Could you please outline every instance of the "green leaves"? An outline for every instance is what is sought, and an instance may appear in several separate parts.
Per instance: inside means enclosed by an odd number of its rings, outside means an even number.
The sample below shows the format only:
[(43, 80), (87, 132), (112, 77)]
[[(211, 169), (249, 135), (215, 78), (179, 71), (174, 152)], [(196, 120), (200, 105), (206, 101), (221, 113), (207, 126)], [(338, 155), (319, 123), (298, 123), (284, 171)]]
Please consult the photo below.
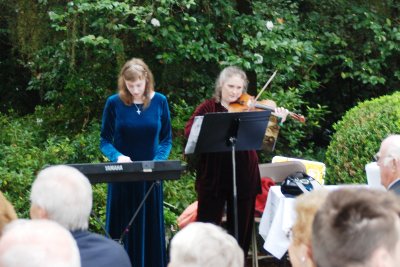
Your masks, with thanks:
[(99, 36), (97, 37), (93, 35), (88, 35), (81, 38), (80, 37), (80, 41), (87, 45), (88, 44), (95, 46), (103, 45), (107, 45), (110, 44), (110, 40), (103, 38), (105, 37)]
[[(13, 2), (3, 4), (8, 10), (2, 11), (9, 27), (0, 29), (1, 36), (6, 38), (3, 46), (10, 50), (6, 63), (0, 65), (5, 82), (1, 107), (6, 111), (11, 106), (23, 111), (16, 103), (26, 103), (21, 94), (21, 84), (27, 79), (29, 93), (37, 93), (38, 99), (33, 105), (40, 103), (44, 107), (38, 107), (31, 123), (18, 121), (5, 123), (15, 129), (0, 134), (7, 144), (0, 149), (0, 153), (15, 154), (15, 160), (27, 154), (28, 163), (19, 178), (32, 175), (33, 156), (43, 150), (45, 155), (40, 156), (36, 163), (53, 162), (58, 158), (64, 160), (96, 160), (98, 149), (90, 144), (97, 142), (94, 135), (83, 131), (95, 131), (91, 123), (100, 118), (105, 99), (116, 91), (116, 80), (120, 67), (130, 57), (141, 57), (148, 63), (156, 78), (156, 89), (168, 96), (172, 114), (175, 140), (172, 157), (181, 159), (184, 142), (182, 130), (188, 117), (199, 102), (212, 95), (215, 80), (220, 70), (227, 65), (238, 65), (254, 77), (250, 84), (257, 94), (274, 71), (278, 70), (277, 75), (262, 97), (273, 99), (277, 104), (306, 117), (306, 124), (300, 124), (289, 119), (281, 130), (274, 154), (312, 159), (323, 161), (323, 154), (333, 123), (341, 118), (344, 112), (361, 101), (399, 90), (400, 73), (398, 66), (400, 51), (400, 31), (397, 5), (392, 1), (329, 1), (257, 0), (251, 1), (251, 12), (243, 14), (232, 0), (205, 1), (191, 0), (170, 0), (148, 1), (77, 0), (66, 3), (42, 0), (38, 2), (20, 1), (17, 11)], [(187, 183), (180, 184), (190, 200), (193, 192), (189, 191), (193, 174), (188, 174)], [(172, 185), (167, 191), (173, 202), (179, 200)], [(363, 147), (354, 147), (349, 158), (362, 159), (357, 154)], [(339, 157), (344, 147), (339, 146), (347, 140), (341, 140), (336, 144)], [(26, 144), (14, 141), (17, 135), (23, 136)], [(83, 148), (91, 150), (87, 157), (79, 153)], [(350, 163), (342, 163), (351, 173), (355, 173)], [(43, 130), (52, 133), (55, 137), (42, 136)], [(356, 130), (364, 129), (355, 122), (351, 122)], [(14, 157), (9, 157), (8, 161), (12, 166)], [(188, 203), (179, 203), (179, 209)], [(43, 143), (36, 144), (36, 137)], [(27, 132), (20, 130), (26, 126)], [(389, 126), (381, 125), (385, 130)], [(334, 161), (331, 168), (336, 168)]]
[[(74, 135), (65, 128), (61, 129), (59, 134), (50, 127), (52, 121), (56, 115), (50, 110), (45, 110), (37, 108), (37, 113), (23, 117), (11, 116), (6, 116), (0, 113), (0, 126), (2, 130), (0, 133), (0, 154), (1, 158), (0, 169), (0, 189), (4, 192), (8, 192), (9, 198), (15, 207), (20, 218), (29, 218), (29, 191), (32, 183), (38, 171), (42, 169), (45, 165), (49, 165), (67, 163), (90, 162), (98, 162), (102, 160), (99, 149), (99, 124), (95, 122), (88, 126), (88, 130)], [(95, 202), (100, 201), (103, 203), (102, 209), (104, 209), (105, 200), (103, 192), (101, 199), (97, 199), (95, 194)]]
[(327, 150), (326, 157), (326, 164), (327, 168), (326, 183), (331, 184), (354, 183), (366, 183), (365, 164), (371, 162), (374, 154), (379, 150), (380, 144), (383, 139), (390, 134), (400, 133), (400, 93), (393, 94), (360, 103), (355, 107), (348, 111), (342, 119), (334, 125), (335, 133), (332, 137), (332, 140)]

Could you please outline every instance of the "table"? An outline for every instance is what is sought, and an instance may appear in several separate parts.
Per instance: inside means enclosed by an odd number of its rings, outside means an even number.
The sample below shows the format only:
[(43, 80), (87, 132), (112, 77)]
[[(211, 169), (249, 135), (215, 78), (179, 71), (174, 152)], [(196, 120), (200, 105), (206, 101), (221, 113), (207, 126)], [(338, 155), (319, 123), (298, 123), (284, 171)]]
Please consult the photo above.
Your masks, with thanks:
[(280, 186), (272, 186), (269, 191), (267, 201), (259, 226), (259, 233), (265, 240), (263, 247), (276, 258), (281, 259), (288, 249), (290, 242), (288, 235), (295, 220), (295, 216), (296, 216), (294, 207), (295, 203), (295, 198), (286, 198), (281, 192)]

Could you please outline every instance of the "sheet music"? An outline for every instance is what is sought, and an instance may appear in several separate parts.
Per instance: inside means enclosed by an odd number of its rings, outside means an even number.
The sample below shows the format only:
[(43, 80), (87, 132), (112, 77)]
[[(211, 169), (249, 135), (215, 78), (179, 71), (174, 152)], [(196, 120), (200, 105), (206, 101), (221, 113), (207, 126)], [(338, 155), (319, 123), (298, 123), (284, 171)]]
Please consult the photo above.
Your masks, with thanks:
[(193, 123), (189, 136), (185, 149), (185, 154), (193, 154), (197, 143), (201, 127), (204, 117), (205, 116), (196, 116)]

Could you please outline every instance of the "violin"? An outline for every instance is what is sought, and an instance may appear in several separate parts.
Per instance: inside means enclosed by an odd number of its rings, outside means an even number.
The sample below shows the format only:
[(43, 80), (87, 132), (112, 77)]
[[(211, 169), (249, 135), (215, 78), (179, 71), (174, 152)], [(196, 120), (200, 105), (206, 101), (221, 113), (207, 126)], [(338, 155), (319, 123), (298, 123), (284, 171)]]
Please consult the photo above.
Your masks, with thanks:
[[(276, 105), (274, 101), (270, 100), (268, 100), (256, 101), (253, 96), (250, 95), (246, 93), (243, 93), (239, 98), (237, 101), (230, 103), (228, 110), (230, 112), (238, 112), (251, 111), (264, 110), (275, 111)], [(292, 112), (289, 111), (289, 116), (294, 119), (302, 123), (305, 123), (305, 118), (303, 115)], [(275, 115), (274, 113), (271, 114)]]

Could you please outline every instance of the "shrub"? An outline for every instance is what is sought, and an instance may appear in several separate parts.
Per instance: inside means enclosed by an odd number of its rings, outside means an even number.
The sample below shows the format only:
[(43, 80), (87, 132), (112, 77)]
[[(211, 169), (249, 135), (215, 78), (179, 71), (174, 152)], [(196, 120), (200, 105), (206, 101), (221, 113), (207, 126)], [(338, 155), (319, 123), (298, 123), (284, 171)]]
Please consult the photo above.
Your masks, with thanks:
[[(72, 130), (69, 123), (61, 120), (59, 111), (51, 106), (48, 107), (37, 107), (35, 114), (19, 117), (11, 111), (9, 115), (0, 114), (0, 166), (0, 189), (14, 206), (20, 218), (29, 218), (29, 209), (30, 203), (29, 198), (31, 185), (38, 171), (46, 165), (77, 163), (103, 162), (107, 159), (102, 155), (99, 148), (100, 126), (99, 121), (95, 120), (80, 129), (77, 133)], [(174, 229), (177, 216), (195, 199), (193, 174), (188, 172), (182, 175), (181, 180), (164, 182), (165, 215), (166, 229)], [(183, 160), (183, 149), (185, 141), (182, 130), (185, 123), (193, 110), (183, 101), (181, 103), (172, 105), (172, 122), (174, 134), (173, 149), (170, 158)], [(90, 221), (90, 229), (100, 233), (104, 233), (105, 212), (107, 185), (103, 184), (93, 185), (93, 212)]]
[[(194, 186), (195, 177), (191, 169), (187, 165), (187, 171), (183, 173), (179, 180), (169, 181), (164, 181), (164, 199), (165, 203), (164, 207), (165, 221), (167, 226), (172, 226), (168, 229), (173, 232), (176, 228), (176, 219), (188, 205), (195, 201), (196, 197)], [(170, 108), (171, 112), (173, 135), (173, 143), (170, 159), (186, 161), (184, 154), (184, 148), (186, 144), (186, 140), (184, 136), (184, 128), (186, 123), (193, 112), (194, 108), (188, 105), (182, 98), (179, 102), (171, 104)], [(167, 234), (171, 235), (174, 233), (169, 233)]]
[[(29, 198), (31, 185), (38, 171), (42, 169), (45, 165), (82, 162), (97, 162), (101, 160), (100, 152), (98, 148), (99, 140), (99, 126), (95, 123), (90, 124), (87, 131), (83, 131), (77, 134), (59, 135), (53, 134), (50, 138), (51, 133), (46, 131), (47, 117), (43, 117), (43, 112), (22, 117), (0, 115), (0, 150), (1, 159), (0, 166), (0, 190), (4, 192), (7, 197), (14, 206), (19, 217), (24, 218), (29, 218), (29, 209), (30, 203)], [(104, 185), (99, 185), (94, 187), (94, 212), (104, 220), (105, 194), (105, 189)], [(91, 218), (91, 227), (100, 232), (100, 224)]]
[(326, 153), (327, 175), (326, 182), (329, 184), (354, 183), (366, 183), (366, 178), (364, 165), (372, 161), (373, 156), (379, 149), (381, 141), (389, 134), (400, 133), (400, 91), (393, 94), (367, 101), (361, 103), (347, 112), (340, 122), (334, 125), (335, 132)]

